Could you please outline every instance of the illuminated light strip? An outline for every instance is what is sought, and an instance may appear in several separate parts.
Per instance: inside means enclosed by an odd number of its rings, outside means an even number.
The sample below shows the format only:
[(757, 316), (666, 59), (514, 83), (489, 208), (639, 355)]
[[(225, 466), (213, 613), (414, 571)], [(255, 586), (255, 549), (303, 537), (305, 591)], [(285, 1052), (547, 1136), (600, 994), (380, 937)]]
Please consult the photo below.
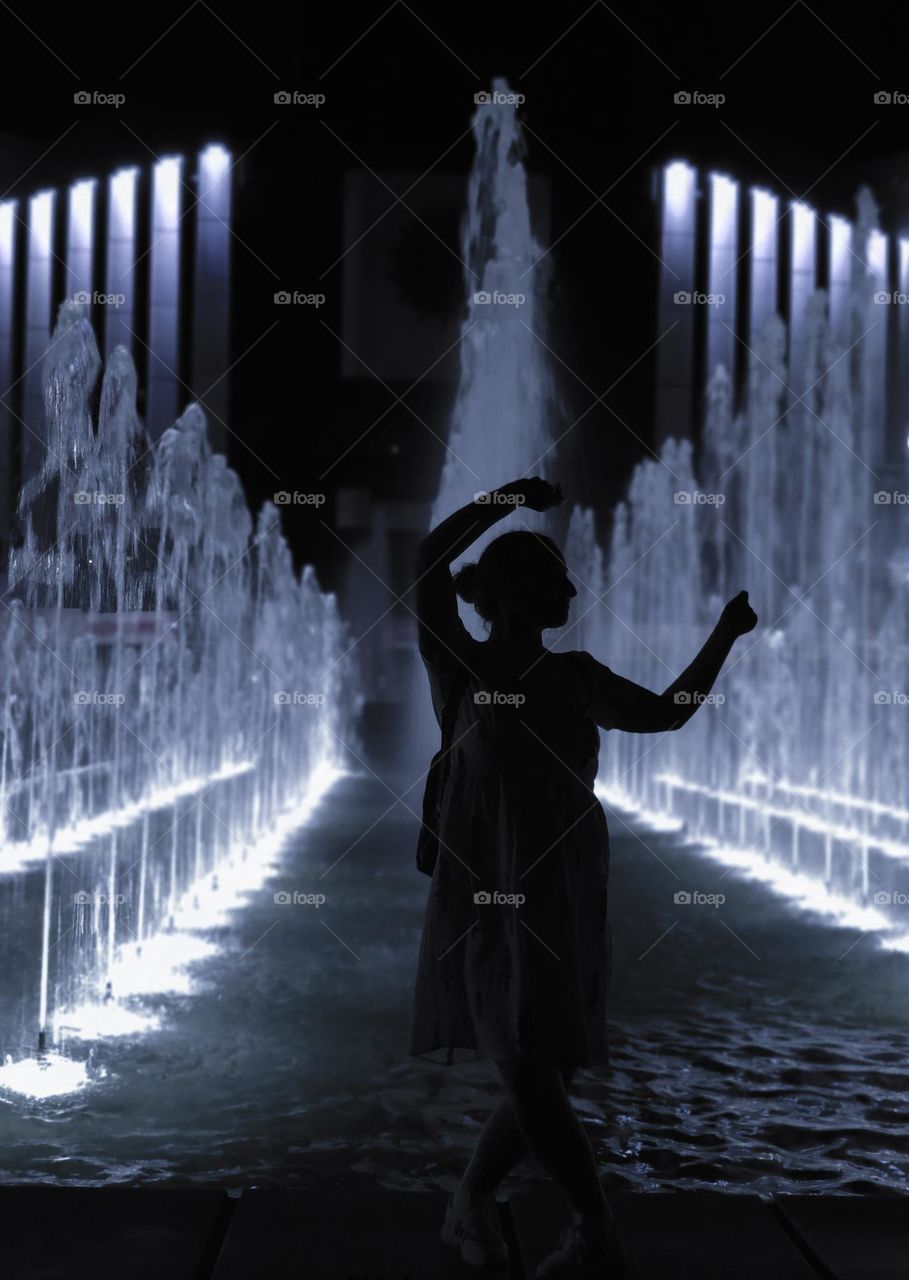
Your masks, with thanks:
[[(909, 931), (894, 926), (893, 920), (872, 906), (861, 906), (850, 899), (829, 890), (822, 882), (748, 849), (742, 849), (709, 836), (692, 835), (689, 842), (715, 860), (741, 873), (744, 878), (762, 883), (797, 908), (818, 916), (826, 922), (878, 935), (877, 942), (883, 949), (909, 953)], [(667, 819), (666, 815), (643, 807), (623, 789), (597, 786), (596, 795), (613, 807), (635, 817), (645, 825), (665, 833), (684, 834), (684, 820)]]
[(779, 806), (734, 792), (719, 791), (700, 784), (692, 783), (672, 774), (665, 773), (655, 776), (654, 781), (679, 790), (713, 799), (731, 807), (739, 806), (753, 812), (764, 814), (774, 819), (789, 820), (802, 829), (827, 836), (846, 844), (855, 844), (862, 848), (873, 848), (899, 861), (909, 861), (909, 845), (860, 831), (856, 828), (825, 821), (816, 815)]
[[(209, 775), (190, 778), (179, 784), (150, 792), (140, 801), (81, 820), (72, 826), (58, 828), (51, 844), (51, 850), (54, 854), (75, 852), (89, 842), (114, 830), (134, 822), (145, 814), (167, 807), (179, 799), (203, 790), (213, 784), (250, 771), (255, 767), (251, 760), (226, 765)], [(46, 835), (37, 835), (30, 841), (12, 842), (0, 847), (0, 874), (22, 871), (28, 864), (45, 859), (48, 851)]]
[[(325, 763), (317, 766), (301, 801), (284, 812), (246, 851), (246, 858), (232, 868), (229, 860), (210, 870), (183, 893), (175, 918), (181, 923), (173, 932), (161, 930), (139, 944), (131, 943), (119, 949), (111, 980), (115, 991), (129, 995), (158, 995), (173, 991), (192, 992), (194, 988), (184, 968), (190, 962), (218, 951), (214, 944), (193, 934), (220, 925), (273, 875), (279, 856), (289, 840), (308, 823), (320, 802), (348, 771)], [(0, 1089), (34, 1099), (45, 1099), (81, 1091), (107, 1075), (102, 1067), (96, 1077), (89, 1076), (86, 1064), (54, 1051), (40, 1057), (7, 1062), (0, 1069)], [(59, 1036), (80, 1040), (132, 1035), (155, 1030), (159, 1025), (158, 1015), (129, 1009), (114, 999), (106, 1003), (91, 1003), (72, 1009), (58, 1009), (53, 1016), (55, 1039)], [(218, 876), (218, 888), (212, 888), (213, 877)]]

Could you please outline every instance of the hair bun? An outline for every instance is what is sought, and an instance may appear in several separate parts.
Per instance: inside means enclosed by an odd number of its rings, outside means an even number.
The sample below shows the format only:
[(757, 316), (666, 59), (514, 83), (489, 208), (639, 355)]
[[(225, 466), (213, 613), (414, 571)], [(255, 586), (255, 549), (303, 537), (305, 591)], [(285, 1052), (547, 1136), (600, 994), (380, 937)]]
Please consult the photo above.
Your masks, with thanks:
[(478, 565), (472, 562), (464, 565), (455, 573), (453, 580), (456, 594), (468, 604), (476, 604), (479, 581)]

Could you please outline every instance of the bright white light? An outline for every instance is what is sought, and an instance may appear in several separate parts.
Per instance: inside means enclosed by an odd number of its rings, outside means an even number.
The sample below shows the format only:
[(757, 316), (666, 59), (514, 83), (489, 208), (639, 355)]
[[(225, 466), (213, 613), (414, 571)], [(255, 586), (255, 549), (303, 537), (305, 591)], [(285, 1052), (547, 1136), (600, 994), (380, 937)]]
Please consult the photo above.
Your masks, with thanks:
[(31, 258), (43, 258), (50, 257), (52, 248), (54, 208), (56, 193), (52, 190), (37, 193), (29, 199), (29, 253)]
[(6, 268), (11, 267), (14, 261), (16, 220), (16, 212), (17, 202), (13, 200), (0, 202), (0, 268)]
[(738, 183), (721, 173), (710, 173), (710, 242), (713, 246), (734, 244), (737, 230), (738, 214)]
[(693, 222), (696, 170), (684, 161), (673, 161), (664, 168), (664, 198), (663, 202), (664, 222)]
[(153, 167), (153, 228), (155, 233), (159, 234), (164, 231), (176, 229), (180, 219), (181, 173), (183, 157), (163, 157)]
[(68, 243), (70, 251), (75, 247), (82, 248), (91, 246), (93, 238), (93, 223), (96, 183), (96, 179), (86, 179), (71, 184), (69, 190), (69, 208)]
[(138, 173), (138, 169), (134, 167), (118, 170), (109, 176), (109, 236), (116, 239), (125, 238), (132, 239), (134, 233), (136, 196)]
[(204, 185), (204, 180), (216, 181), (230, 168), (231, 154), (222, 144), (212, 143), (205, 147), (199, 156), (200, 172)]
[(750, 190), (752, 209), (752, 250), (757, 258), (766, 258), (774, 256), (776, 245), (776, 232), (778, 217), (778, 198), (772, 193), (764, 189), (755, 187)]
[(36, 1099), (45, 1099), (79, 1091), (89, 1085), (89, 1077), (84, 1063), (75, 1061), (52, 1051), (39, 1058), (31, 1058), (13, 1062), (8, 1057), (5, 1064), (0, 1067), (0, 1089)]
[(829, 219), (829, 252), (830, 256), (829, 273), (831, 280), (846, 281), (849, 277), (849, 262), (852, 227), (849, 221), (837, 215), (831, 215)]
[(791, 268), (793, 272), (806, 272), (813, 271), (815, 263), (816, 241), (816, 213), (812, 208), (798, 201), (792, 201), (790, 206), (792, 220), (792, 241)]
[(880, 288), (886, 288), (888, 277), (887, 263), (888, 251), (888, 236), (877, 230), (873, 230), (869, 234), (867, 247), (868, 263), (868, 269), (875, 278)]

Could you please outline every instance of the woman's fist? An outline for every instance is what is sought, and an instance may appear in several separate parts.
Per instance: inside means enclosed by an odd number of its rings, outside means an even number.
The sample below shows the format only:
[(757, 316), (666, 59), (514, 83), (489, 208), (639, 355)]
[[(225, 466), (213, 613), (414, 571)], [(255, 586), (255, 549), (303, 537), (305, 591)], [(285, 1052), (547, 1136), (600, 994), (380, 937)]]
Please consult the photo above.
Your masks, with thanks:
[(757, 615), (748, 603), (748, 591), (742, 591), (727, 603), (722, 612), (720, 620), (720, 624), (735, 638), (748, 633), (754, 629), (758, 621)]

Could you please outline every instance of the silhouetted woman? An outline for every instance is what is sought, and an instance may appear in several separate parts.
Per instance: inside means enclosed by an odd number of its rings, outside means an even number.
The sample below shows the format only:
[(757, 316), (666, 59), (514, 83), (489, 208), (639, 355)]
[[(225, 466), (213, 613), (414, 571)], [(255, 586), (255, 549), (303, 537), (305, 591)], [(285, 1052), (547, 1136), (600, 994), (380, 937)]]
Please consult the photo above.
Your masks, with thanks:
[[(506, 1252), (495, 1209), (494, 1189), (529, 1149), (562, 1189), (574, 1213), (556, 1251), (538, 1268), (538, 1277), (620, 1275), (621, 1252), (591, 1146), (565, 1091), (575, 1072), (608, 1061), (606, 1011), (611, 942), (607, 919), (608, 835), (604, 811), (593, 793), (599, 746), (597, 727), (655, 734), (679, 728), (697, 711), (736, 639), (757, 624), (744, 592), (730, 602), (698, 655), (672, 686), (659, 695), (615, 674), (587, 652), (551, 652), (543, 646), (541, 632), (566, 624), (573, 589), (560, 548), (544, 535), (519, 530), (503, 534), (452, 578), (450, 563), (518, 503), (540, 512), (562, 502), (559, 490), (540, 478), (519, 480), (454, 513), (426, 536), (419, 555), (417, 593), (419, 650), (427, 668), (436, 716), (456, 700), (439, 823), (440, 846), (427, 902), (414, 1001), (410, 1054), (448, 1062), (490, 1056), (497, 1064), (507, 1092), (481, 1132), (473, 1157), (447, 1210), (441, 1237), (475, 1267), (505, 1262)], [(456, 592), (492, 625), (487, 641), (474, 641), (459, 618)]]

